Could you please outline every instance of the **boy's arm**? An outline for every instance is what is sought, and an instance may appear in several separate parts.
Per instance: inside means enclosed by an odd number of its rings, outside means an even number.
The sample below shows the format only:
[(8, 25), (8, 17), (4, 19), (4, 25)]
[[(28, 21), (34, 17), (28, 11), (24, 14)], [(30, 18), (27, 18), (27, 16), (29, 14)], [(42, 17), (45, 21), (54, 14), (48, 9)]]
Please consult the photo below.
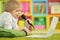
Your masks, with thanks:
[(13, 29), (17, 30), (18, 28), (17, 22), (13, 22), (11, 18), (7, 18), (9, 19), (5, 20), (4, 27), (4, 29)]
[(7, 17), (8, 18), (4, 19), (4, 29), (12, 29), (12, 22), (11, 18)]

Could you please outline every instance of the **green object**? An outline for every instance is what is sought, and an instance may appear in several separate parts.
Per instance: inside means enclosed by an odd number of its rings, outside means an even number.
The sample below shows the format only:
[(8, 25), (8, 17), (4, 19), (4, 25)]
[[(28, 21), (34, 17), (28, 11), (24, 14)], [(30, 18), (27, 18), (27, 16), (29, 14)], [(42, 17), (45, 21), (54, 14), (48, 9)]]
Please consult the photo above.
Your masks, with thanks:
[(46, 23), (45, 24), (46, 20), (44, 18), (40, 18), (39, 21), (41, 25), (45, 25)]
[(34, 25), (38, 25), (38, 21), (36, 21), (35, 20)]
[(38, 25), (39, 20), (40, 19), (36, 18), (34, 20), (34, 25)]
[(38, 4), (37, 3), (38, 13), (40, 13), (40, 5)]
[(4, 7), (5, 3), (9, 1), (10, 0), (2, 0), (3, 2), (3, 12), (5, 10)]
[(34, 25), (46, 25), (46, 19), (44, 18), (35, 18), (34, 21)]
[(1, 0), (5, 3), (10, 0)]
[(11, 30), (0, 28), (0, 37), (14, 37), (21, 36), (19, 37), (26, 36), (26, 33), (24, 31), (12, 30)]
[(3, 3), (4, 2), (0, 1), (0, 16), (2, 14), (3, 8)]
[(34, 8), (33, 6), (33, 13), (35, 13)]

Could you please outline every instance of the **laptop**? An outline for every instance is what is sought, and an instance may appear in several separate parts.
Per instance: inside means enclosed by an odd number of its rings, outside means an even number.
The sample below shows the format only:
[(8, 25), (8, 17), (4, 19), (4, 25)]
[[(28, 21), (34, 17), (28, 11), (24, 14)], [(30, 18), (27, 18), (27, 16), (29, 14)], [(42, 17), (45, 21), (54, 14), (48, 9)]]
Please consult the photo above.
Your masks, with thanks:
[(50, 27), (47, 33), (45, 34), (41, 34), (40, 32), (36, 33), (37, 32), (31, 33), (33, 34), (25, 37), (27, 37), (38, 38), (46, 38), (52, 35), (53, 35), (55, 29), (58, 22), (59, 18), (54, 16), (51, 22)]

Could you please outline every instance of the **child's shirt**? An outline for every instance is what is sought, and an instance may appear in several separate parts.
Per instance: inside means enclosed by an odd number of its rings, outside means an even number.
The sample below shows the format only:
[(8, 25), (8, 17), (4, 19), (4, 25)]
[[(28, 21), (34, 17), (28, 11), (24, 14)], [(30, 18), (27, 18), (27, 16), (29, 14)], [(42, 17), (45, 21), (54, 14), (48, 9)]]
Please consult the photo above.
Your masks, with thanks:
[(5, 29), (18, 29), (18, 27), (17, 23), (18, 19), (16, 19), (8, 12), (4, 12), (2, 13), (4, 14), (0, 15), (0, 26), (4, 28)]

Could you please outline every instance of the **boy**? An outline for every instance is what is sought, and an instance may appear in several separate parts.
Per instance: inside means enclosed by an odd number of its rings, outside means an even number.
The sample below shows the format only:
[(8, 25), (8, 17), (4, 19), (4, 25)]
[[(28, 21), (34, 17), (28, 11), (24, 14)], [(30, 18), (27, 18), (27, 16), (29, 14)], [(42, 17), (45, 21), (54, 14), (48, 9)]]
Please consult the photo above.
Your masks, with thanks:
[(19, 2), (15, 0), (9, 0), (5, 5), (5, 12), (3, 12), (3, 13), (0, 17), (0, 26), (1, 26), (5, 29), (11, 29), (20, 30), (24, 30), (27, 34), (28, 36), (30, 33), (30, 29), (29, 31), (26, 27), (20, 28), (19, 29), (17, 24), (18, 18), (20, 14), (21, 8), (21, 7)]

